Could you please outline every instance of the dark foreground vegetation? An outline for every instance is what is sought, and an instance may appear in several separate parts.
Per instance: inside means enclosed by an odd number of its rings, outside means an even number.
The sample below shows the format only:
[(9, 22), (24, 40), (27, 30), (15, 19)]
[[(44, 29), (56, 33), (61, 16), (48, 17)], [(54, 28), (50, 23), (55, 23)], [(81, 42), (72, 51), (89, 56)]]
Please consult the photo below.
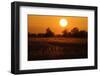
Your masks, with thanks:
[(54, 38), (32, 38), (34, 39), (29, 39), (28, 52), (28, 60), (41, 60), (56, 59), (67, 59), (82, 58), (87, 58), (87, 40), (83, 38), (84, 39), (77, 39), (73, 38), (75, 39), (69, 38), (64, 39), (56, 38), (58, 39)]
[(80, 31), (76, 28), (75, 27), (72, 31), (71, 29), (71, 32), (66, 32), (68, 31), (64, 30), (62, 35), (56, 35), (48, 28), (45, 34), (30, 34), (29, 32), (28, 37), (28, 59), (29, 61), (34, 60), (45, 60), (60, 59), (74, 59), (79, 58), (77, 59), (82, 58), (87, 58), (88, 56), (87, 43), (88, 45), (87, 41), (88, 43), (87, 38), (87, 32), (83, 31)]

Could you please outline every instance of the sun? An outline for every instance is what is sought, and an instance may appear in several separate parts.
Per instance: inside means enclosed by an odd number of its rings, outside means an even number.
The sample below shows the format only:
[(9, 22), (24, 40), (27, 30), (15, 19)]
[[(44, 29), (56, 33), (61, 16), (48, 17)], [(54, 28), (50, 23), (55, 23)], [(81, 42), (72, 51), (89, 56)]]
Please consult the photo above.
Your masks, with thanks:
[(61, 27), (65, 27), (69, 24), (68, 23), (67, 19), (61, 18), (63, 19), (60, 19), (59, 23)]

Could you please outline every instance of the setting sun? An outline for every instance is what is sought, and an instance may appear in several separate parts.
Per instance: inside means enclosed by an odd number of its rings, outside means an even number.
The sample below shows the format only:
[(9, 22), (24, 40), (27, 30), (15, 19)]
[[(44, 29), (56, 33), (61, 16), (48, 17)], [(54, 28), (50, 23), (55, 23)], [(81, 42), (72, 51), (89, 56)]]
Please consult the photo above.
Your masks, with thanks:
[(60, 23), (59, 21), (61, 27), (66, 27), (68, 25), (68, 21), (65, 19), (60, 19)]
[(80, 17), (76, 16), (78, 17), (74, 16), (49, 16), (45, 15), (47, 16), (41, 15), (28, 15), (28, 31), (32, 33), (38, 34), (39, 33), (45, 33), (47, 28), (50, 28), (51, 30), (52, 31), (56, 34), (62, 34), (62, 31), (65, 29), (67, 29), (67, 31), (71, 31), (74, 27), (76, 27), (80, 30), (84, 30), (87, 31), (88, 29), (87, 25), (88, 27), (88, 18), (86, 17)]

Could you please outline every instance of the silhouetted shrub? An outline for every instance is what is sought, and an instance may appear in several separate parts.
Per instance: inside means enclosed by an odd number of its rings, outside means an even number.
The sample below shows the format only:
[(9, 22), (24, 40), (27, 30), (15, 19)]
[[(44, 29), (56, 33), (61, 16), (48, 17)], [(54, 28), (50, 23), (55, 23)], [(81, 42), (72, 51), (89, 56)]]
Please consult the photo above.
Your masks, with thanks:
[(32, 33), (28, 33), (28, 37), (37, 37), (37, 34)]
[(40, 33), (36, 36), (39, 37), (45, 37), (45, 33)]

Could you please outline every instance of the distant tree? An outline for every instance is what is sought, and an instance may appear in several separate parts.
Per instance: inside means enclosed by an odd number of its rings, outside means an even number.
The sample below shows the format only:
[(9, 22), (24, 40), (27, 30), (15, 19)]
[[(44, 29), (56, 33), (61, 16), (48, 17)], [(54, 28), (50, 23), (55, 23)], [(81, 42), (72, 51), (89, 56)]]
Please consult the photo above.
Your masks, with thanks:
[(41, 37), (45, 37), (45, 34), (44, 33), (40, 33), (36, 36)]
[(78, 37), (79, 35), (79, 29), (76, 27), (71, 30), (71, 35), (74, 37)]
[(79, 29), (76, 27), (72, 29), (71, 32), (72, 33), (74, 34), (79, 33)]
[(54, 37), (55, 36), (53, 32), (52, 32), (50, 28), (48, 28), (47, 27), (45, 36), (48, 37)]
[(87, 37), (87, 32), (83, 30), (82, 29), (79, 33), (79, 37)]
[(32, 33), (28, 33), (28, 37), (32, 38), (33, 37), (37, 37), (37, 34)]
[(62, 35), (63, 37), (67, 37), (68, 35), (68, 31), (66, 29), (62, 32), (63, 34)]

